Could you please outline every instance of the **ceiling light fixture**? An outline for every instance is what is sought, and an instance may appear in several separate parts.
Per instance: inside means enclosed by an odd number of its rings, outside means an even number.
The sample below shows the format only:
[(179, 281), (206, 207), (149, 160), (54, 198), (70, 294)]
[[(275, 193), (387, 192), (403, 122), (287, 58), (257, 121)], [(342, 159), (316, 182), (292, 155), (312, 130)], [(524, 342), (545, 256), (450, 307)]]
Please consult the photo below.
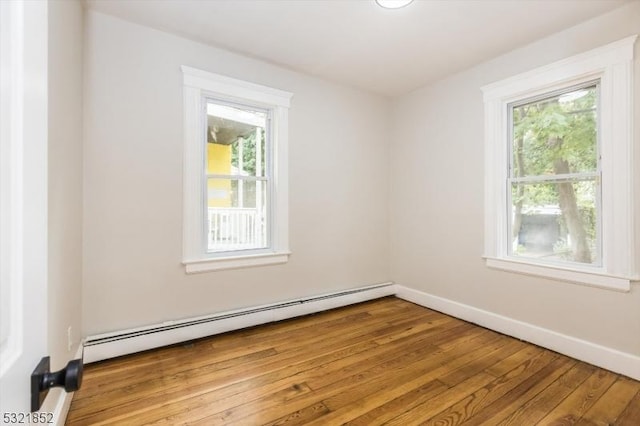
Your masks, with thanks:
[(404, 7), (411, 3), (414, 0), (375, 0), (378, 5), (384, 8), (391, 9), (396, 9)]

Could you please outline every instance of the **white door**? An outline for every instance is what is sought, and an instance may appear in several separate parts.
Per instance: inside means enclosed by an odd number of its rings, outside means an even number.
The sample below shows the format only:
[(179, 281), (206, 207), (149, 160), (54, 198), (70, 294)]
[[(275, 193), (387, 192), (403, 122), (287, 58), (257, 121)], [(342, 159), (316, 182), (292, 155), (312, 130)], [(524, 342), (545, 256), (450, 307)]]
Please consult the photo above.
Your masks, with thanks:
[(30, 413), (30, 376), (40, 359), (47, 354), (47, 113), (47, 3), (43, 1), (0, 1), (0, 63), (1, 67), (0, 118), (0, 279), (0, 423), (6, 420), (5, 413)]

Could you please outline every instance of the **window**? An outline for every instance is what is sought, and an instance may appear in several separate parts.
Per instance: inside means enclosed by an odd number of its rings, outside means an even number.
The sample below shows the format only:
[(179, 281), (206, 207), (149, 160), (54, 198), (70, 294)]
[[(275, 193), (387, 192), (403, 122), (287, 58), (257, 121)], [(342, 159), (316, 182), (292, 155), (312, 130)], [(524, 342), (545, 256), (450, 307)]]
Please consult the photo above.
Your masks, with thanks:
[(485, 256), (488, 267), (626, 291), (630, 290), (630, 281), (637, 279), (634, 261), (634, 227), (632, 209), (632, 98), (631, 83), (634, 36), (568, 59), (484, 87), (485, 109)]
[(282, 263), (288, 261), (287, 196), (287, 116), (291, 94), (286, 92), (206, 72), (183, 66), (184, 92), (184, 223), (183, 262), (188, 273)]
[(601, 264), (600, 231), (600, 188), (599, 153), (597, 139), (598, 117), (597, 113), (599, 81), (538, 98), (510, 105), (510, 162), (508, 181), (511, 210), (507, 217), (511, 238), (509, 249), (511, 255), (553, 263), (575, 262), (597, 265)]
[(269, 244), (267, 201), (270, 197), (270, 186), (271, 176), (266, 146), (266, 136), (268, 135), (269, 111), (261, 111), (245, 106), (232, 106), (214, 99), (206, 99), (207, 136), (205, 164), (207, 195), (205, 228), (207, 233), (207, 251), (211, 253), (268, 248)]

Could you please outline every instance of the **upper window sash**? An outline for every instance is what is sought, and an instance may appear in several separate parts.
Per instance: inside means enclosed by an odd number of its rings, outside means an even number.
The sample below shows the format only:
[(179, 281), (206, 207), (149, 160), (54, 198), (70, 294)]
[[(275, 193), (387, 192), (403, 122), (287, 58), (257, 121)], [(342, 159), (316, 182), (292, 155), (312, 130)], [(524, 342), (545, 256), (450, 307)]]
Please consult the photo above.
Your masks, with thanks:
[[(599, 176), (601, 171), (600, 163), (601, 151), (600, 126), (600, 118), (598, 114), (600, 109), (600, 79), (596, 79), (580, 84), (569, 87), (565, 87), (560, 90), (524, 99), (507, 105), (508, 111), (508, 124), (509, 132), (508, 149), (509, 161), (508, 165), (509, 169), (509, 177), (511, 182), (553, 181), (557, 178), (561, 178), (578, 179), (586, 177)], [(596, 110), (596, 167), (591, 171), (549, 175), (528, 175), (520, 177), (514, 175), (517, 167), (515, 163), (515, 154), (513, 151), (513, 144), (515, 137), (514, 109), (532, 104), (536, 102), (552, 99), (556, 97), (560, 98), (564, 95), (583, 89), (588, 89), (595, 86), (595, 92), (597, 97)], [(588, 111), (578, 111), (573, 113), (579, 113)]]
[[(273, 108), (269, 108), (256, 104), (231, 102), (220, 99), (209, 93), (203, 93), (203, 110), (206, 117), (209, 113), (209, 105), (212, 104), (241, 110), (258, 112), (264, 114), (264, 129), (265, 133), (261, 136), (264, 138), (264, 145), (265, 157), (262, 162), (264, 163), (260, 173), (255, 175), (229, 174), (211, 174), (207, 173), (207, 165), (205, 160), (204, 171), (206, 177), (217, 178), (228, 178), (250, 180), (270, 179), (272, 175), (271, 141), (272, 130), (271, 132)], [(228, 115), (222, 118), (234, 119)], [(261, 124), (256, 121), (252, 124)], [(204, 141), (208, 142), (207, 136)]]

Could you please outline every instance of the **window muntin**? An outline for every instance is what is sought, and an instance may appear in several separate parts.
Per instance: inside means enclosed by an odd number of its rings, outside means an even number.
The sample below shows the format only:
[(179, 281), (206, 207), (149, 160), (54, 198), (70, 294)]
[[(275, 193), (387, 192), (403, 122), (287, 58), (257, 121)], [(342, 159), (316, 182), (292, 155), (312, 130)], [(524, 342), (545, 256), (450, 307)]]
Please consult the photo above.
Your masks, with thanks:
[(268, 208), (271, 195), (271, 158), (268, 141), (270, 130), (270, 111), (264, 109), (246, 105), (234, 104), (212, 98), (206, 98), (206, 142), (205, 165), (206, 211), (204, 216), (207, 239), (205, 244), (207, 253), (221, 253), (235, 251), (264, 249), (270, 247), (270, 231), (271, 215)]
[(598, 127), (599, 81), (583, 84), (515, 103), (509, 104), (510, 158), (507, 191), (508, 207), (508, 255), (544, 263), (576, 263), (597, 266), (601, 264), (601, 212), (600, 161)]

